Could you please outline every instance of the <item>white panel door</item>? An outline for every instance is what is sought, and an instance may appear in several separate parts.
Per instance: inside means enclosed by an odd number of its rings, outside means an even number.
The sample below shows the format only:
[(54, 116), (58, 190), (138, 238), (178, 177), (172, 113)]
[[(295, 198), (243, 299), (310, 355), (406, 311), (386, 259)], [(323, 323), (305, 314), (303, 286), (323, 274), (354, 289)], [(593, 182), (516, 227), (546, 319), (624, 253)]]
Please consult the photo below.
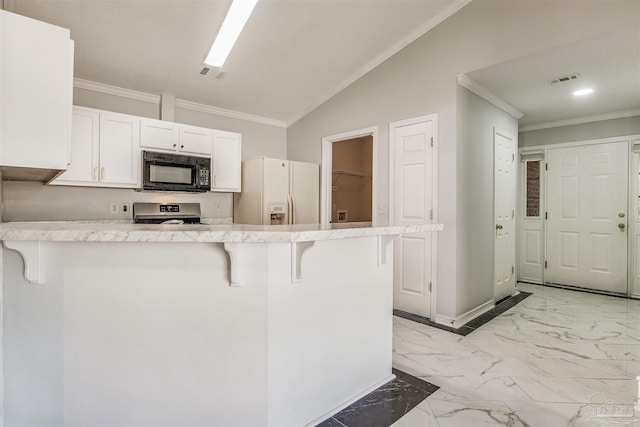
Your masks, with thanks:
[(516, 189), (515, 156), (517, 143), (515, 137), (507, 133), (494, 128), (494, 219), (495, 229), (494, 252), (494, 302), (506, 297), (515, 293), (515, 211)]
[(544, 174), (544, 162), (541, 155), (539, 159), (531, 159), (521, 163), (521, 170), (518, 174), (522, 177), (520, 188), (522, 196), (520, 200), (521, 206), (518, 244), (520, 252), (515, 255), (519, 258), (518, 279), (533, 283), (543, 283), (544, 273), (544, 245), (543, 222), (544, 214), (542, 193)]
[[(434, 122), (430, 120), (414, 124), (392, 128), (394, 143), (393, 149), (394, 191), (393, 210), (394, 208), (393, 222), (397, 225), (423, 224), (432, 222), (433, 206), (433, 150), (432, 143)], [(394, 308), (411, 313), (427, 317), (431, 316), (432, 238), (431, 233), (405, 234), (394, 242)]]
[(612, 292), (627, 293), (627, 212), (628, 182), (628, 147), (626, 142), (609, 143), (549, 150), (548, 161), (547, 282)]
[(290, 180), (290, 193), (292, 200), (292, 224), (319, 224), (319, 165), (310, 163), (291, 161), (290, 166), (291, 179)]

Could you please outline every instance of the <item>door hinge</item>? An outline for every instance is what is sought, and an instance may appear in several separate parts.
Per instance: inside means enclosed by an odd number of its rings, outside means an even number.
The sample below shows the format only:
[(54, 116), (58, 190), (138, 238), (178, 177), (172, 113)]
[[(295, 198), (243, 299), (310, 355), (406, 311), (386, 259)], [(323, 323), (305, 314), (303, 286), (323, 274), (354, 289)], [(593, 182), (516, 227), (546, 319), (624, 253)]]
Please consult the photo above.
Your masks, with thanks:
[(429, 212), (429, 218), (432, 222), (433, 218), (433, 210), (432, 208)]
[(432, 136), (430, 139), (430, 143), (431, 147), (434, 147), (434, 139)]
[(432, 282), (429, 282), (429, 292), (432, 292)]
[(515, 217), (515, 212), (512, 208), (512, 214), (511, 212), (512, 215), (511, 216), (513, 220)]
[(548, 212), (545, 212), (545, 220), (548, 220)]
[(547, 262), (545, 259), (544, 266), (545, 270), (547, 267)]
[(515, 155), (516, 154), (512, 153), (512, 163), (515, 159)]
[(548, 163), (545, 163), (545, 170), (548, 170)]
[(515, 274), (515, 268), (513, 265), (511, 271), (512, 275)]

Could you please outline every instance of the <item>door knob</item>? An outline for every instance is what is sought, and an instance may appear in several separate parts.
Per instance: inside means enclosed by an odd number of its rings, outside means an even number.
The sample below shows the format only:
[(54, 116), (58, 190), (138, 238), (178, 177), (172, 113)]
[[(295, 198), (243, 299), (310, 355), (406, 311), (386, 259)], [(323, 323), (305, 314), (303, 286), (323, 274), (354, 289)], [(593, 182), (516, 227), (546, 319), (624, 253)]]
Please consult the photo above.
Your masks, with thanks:
[(496, 230), (504, 229), (503, 228), (503, 226), (499, 224), (496, 225)]
[(618, 227), (620, 230), (624, 230), (625, 229), (625, 225), (624, 223), (620, 223), (619, 222)]
[(619, 219), (620, 218), (624, 218), (625, 217), (625, 213), (622, 213), (622, 212), (618, 214)]

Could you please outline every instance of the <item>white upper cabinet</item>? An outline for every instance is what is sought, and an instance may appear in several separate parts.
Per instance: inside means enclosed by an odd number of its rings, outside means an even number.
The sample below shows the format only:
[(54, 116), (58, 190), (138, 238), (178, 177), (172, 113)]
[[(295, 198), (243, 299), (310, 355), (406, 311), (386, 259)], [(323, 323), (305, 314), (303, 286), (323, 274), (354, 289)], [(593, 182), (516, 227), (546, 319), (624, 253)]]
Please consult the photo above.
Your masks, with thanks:
[(141, 149), (147, 149), (153, 151), (168, 152), (212, 158), (211, 182), (211, 191), (226, 192), (239, 192), (241, 188), (241, 134), (198, 127), (110, 112), (85, 107), (73, 106), (73, 113), (70, 164), (67, 170), (49, 184), (56, 185), (131, 188), (141, 188)]
[(207, 156), (211, 155), (213, 131), (210, 129), (180, 124), (161, 120), (147, 119), (141, 119), (141, 146), (155, 151), (172, 152), (178, 152), (186, 155)]
[(140, 135), (139, 131), (140, 121), (138, 117), (113, 113), (100, 114), (100, 156), (99, 179), (102, 184), (112, 186), (139, 187), (140, 175)]
[(237, 192), (241, 192), (241, 134), (214, 130), (212, 157), (212, 180), (211, 191)]
[(5, 171), (5, 176), (15, 173), (18, 168), (66, 169), (69, 162), (73, 81), (73, 46), (69, 30), (11, 13), (0, 10), (0, 106), (0, 164)]
[(97, 168), (99, 164), (99, 113), (88, 109), (74, 107), (72, 120), (71, 149), (70, 163), (66, 171), (53, 181), (52, 184), (73, 183), (88, 183), (98, 180), (97, 172)]
[(144, 148), (148, 148), (165, 151), (177, 151), (178, 143), (178, 124), (166, 121), (150, 119), (141, 119), (140, 124), (140, 145)]
[(135, 188), (139, 187), (140, 175), (139, 117), (107, 112), (80, 107), (73, 107), (73, 118), (71, 152), (71, 162), (67, 170), (50, 184), (59, 185)]
[(179, 151), (185, 154), (202, 155), (211, 156), (214, 131), (210, 129), (184, 125), (180, 125), (179, 134)]

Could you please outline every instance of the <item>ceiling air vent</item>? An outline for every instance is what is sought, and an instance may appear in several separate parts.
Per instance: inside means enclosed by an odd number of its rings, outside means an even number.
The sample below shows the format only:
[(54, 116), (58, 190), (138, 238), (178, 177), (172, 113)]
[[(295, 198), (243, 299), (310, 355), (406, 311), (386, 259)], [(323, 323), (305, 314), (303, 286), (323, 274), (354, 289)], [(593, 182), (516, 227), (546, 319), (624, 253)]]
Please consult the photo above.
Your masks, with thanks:
[(548, 80), (549, 85), (554, 85), (560, 83), (564, 83), (576, 80), (580, 78), (580, 74), (576, 73), (572, 74), (558, 77)]
[(211, 68), (212, 67), (203, 66), (203, 67), (200, 72), (200, 75), (207, 78), (214, 80), (222, 80), (226, 75), (227, 74), (219, 69)]

